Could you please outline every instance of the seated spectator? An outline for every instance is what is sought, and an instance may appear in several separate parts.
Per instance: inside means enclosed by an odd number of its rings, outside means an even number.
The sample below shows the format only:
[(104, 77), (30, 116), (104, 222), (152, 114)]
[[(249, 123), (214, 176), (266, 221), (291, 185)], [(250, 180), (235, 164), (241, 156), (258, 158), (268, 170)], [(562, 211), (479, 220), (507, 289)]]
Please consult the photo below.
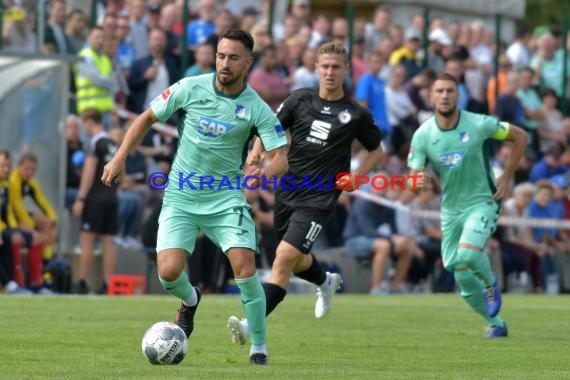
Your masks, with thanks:
[[(412, 240), (396, 234), (397, 229), (394, 209), (376, 204), (362, 198), (357, 198), (351, 206), (343, 235), (346, 247), (352, 250), (369, 252), (372, 262), (372, 286), (370, 291), (371, 295), (382, 295), (390, 293), (401, 293), (404, 281), (408, 273), (414, 249)], [(394, 277), (390, 285), (385, 286), (383, 279), (388, 263), (388, 258), (396, 262), (396, 269)], [(385, 191), (373, 189), (371, 193), (379, 196), (384, 195)]]
[[(8, 178), (11, 168), (11, 159), (9, 151), (0, 151), (0, 283), (8, 294), (31, 294), (26, 288), (26, 284), (35, 292), (39, 294), (53, 294), (50, 290), (45, 287), (43, 278), (42, 237), (38, 232), (19, 228), (11, 205), (11, 190)], [(21, 249), (24, 245), (28, 250), (28, 284), (24, 273)]]
[[(499, 58), (499, 66), (498, 71), (496, 76), (491, 77), (488, 83), (487, 88), (487, 92), (486, 96), (489, 110), (494, 113), (496, 106), (495, 90), (499, 94), (505, 93), (507, 90), (507, 73), (511, 71), (513, 66), (509, 59), (504, 55)], [(496, 89), (498, 84), (498, 90)]]
[(551, 147), (556, 145), (567, 146), (567, 134), (565, 130), (562, 114), (557, 108), (558, 104), (558, 99), (555, 93), (552, 89), (546, 88), (541, 92), (542, 104), (542, 112), (544, 116), (544, 120), (540, 125), (538, 132), (540, 139), (540, 147), (541, 151), (546, 151)]
[(523, 124), (519, 126), (524, 128), (530, 138), (528, 144), (537, 156), (540, 152), (538, 130), (540, 122), (544, 120), (544, 114), (542, 110), (543, 105), (539, 96), (533, 87), (534, 72), (535, 71), (528, 67), (524, 67), (519, 73), (519, 88), (517, 91), (517, 97), (521, 100), (525, 115)]
[[(35, 231), (41, 234), (44, 243), (43, 254), (43, 259), (47, 261), (52, 259), (54, 255), (52, 246), (56, 241), (58, 236), (57, 221), (57, 215), (54, 208), (43, 192), (39, 184), (34, 177), (38, 167), (38, 158), (32, 153), (25, 153), (20, 159), (17, 168), (12, 171), (9, 178), (10, 186), (10, 203), (14, 211), (19, 228), (31, 232)], [(27, 209), (25, 201), (29, 196), (40, 211), (38, 212), (32, 212)]]
[(504, 91), (500, 93), (494, 109), (494, 113), (498, 119), (521, 127), (524, 123), (524, 109), (521, 101), (516, 95), (517, 93), (519, 80), (517, 75), (513, 70), (505, 74), (505, 87)]
[(530, 181), (534, 183), (540, 180), (544, 179), (548, 179), (553, 176), (559, 174), (564, 174), (569, 168), (561, 164), (560, 161), (562, 154), (562, 150), (560, 146), (554, 145), (549, 149), (545, 152), (543, 158), (532, 166), (529, 176)]
[(409, 97), (418, 111), (432, 111), (429, 96), (429, 89), (437, 74), (432, 69), (426, 69), (417, 74), (409, 81), (404, 86)]
[[(533, 289), (535, 293), (541, 293), (542, 284), (542, 280), (540, 264), (540, 245), (534, 241), (531, 228), (527, 226), (521, 226), (509, 223), (505, 226), (499, 225), (498, 228), (500, 238), (499, 242), (502, 255), (503, 273), (505, 277), (512, 273), (525, 273), (531, 276)], [(515, 220), (525, 219), (529, 217), (528, 208), (535, 194), (536, 187), (530, 183), (523, 183), (516, 186), (513, 190), (513, 197), (506, 200), (502, 209), (502, 215), (512, 218)]]
[[(533, 236), (534, 242), (540, 246), (540, 254), (542, 257), (542, 268), (543, 284), (545, 284), (545, 291), (548, 293), (558, 293), (558, 278), (555, 257), (559, 249), (562, 242), (559, 232), (555, 227), (533, 227)], [(529, 205), (528, 216), (534, 218), (561, 219), (562, 211), (559, 206), (554, 201), (554, 197), (556, 193), (556, 187), (548, 180), (541, 180), (536, 183), (537, 189), (534, 199)]]

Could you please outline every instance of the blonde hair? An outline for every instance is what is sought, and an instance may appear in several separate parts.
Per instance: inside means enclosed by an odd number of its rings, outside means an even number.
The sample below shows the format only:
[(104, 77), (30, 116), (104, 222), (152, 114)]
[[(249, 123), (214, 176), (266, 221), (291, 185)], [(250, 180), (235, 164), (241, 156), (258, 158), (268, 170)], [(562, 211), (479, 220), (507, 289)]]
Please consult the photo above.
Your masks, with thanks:
[(318, 50), (317, 55), (318, 56), (326, 54), (334, 54), (343, 55), (346, 64), (348, 64), (348, 54), (346, 50), (342, 44), (334, 42), (329, 42), (321, 45)]

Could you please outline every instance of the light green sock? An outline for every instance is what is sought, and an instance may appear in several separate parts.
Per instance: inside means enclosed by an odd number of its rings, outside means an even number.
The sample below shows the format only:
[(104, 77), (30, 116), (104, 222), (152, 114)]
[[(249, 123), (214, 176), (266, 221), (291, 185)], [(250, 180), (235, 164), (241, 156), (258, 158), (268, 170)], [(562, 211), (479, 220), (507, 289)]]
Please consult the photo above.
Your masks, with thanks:
[(160, 283), (165, 291), (177, 297), (183, 301), (186, 306), (194, 306), (197, 302), (197, 295), (195, 290), (192, 286), (188, 279), (187, 273), (184, 270), (177, 279), (173, 281), (169, 282), (164, 280), (159, 276)]
[(266, 341), (266, 320), (265, 316), (266, 308), (266, 300), (264, 291), (260, 281), (256, 272), (252, 277), (244, 279), (236, 279), (236, 283), (239, 287), (245, 314), (248, 322), (248, 326), (251, 333), (251, 340), (252, 344), (258, 346), (265, 345)]
[(470, 271), (456, 271), (454, 274), (455, 279), (461, 290), (461, 295), (473, 310), (484, 318), (490, 326), (503, 326), (503, 321), (498, 314), (496, 317), (490, 318), (487, 313), (487, 306), (483, 290), (483, 285), (479, 279)]
[(493, 286), (496, 280), (494, 275), (492, 271), (490, 261), (488, 256), (485, 252), (464, 248), (458, 248), (458, 255), (460, 259), (482, 282), (485, 287)]

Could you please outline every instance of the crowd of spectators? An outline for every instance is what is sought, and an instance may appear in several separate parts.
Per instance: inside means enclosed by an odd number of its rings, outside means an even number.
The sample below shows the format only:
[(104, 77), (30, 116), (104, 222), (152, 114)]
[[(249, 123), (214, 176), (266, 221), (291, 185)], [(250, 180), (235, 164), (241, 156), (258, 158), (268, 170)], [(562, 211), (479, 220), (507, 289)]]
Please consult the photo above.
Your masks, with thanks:
[[(350, 79), (345, 82), (346, 91), (371, 112), (383, 135), (387, 156), (378, 171), (387, 174), (407, 174), (406, 159), (412, 134), (420, 124), (432, 115), (428, 87), (438, 73), (448, 72), (460, 80), (459, 109), (488, 114), (525, 128), (530, 137), (525, 156), (519, 165), (511, 197), (503, 204), (504, 215), (564, 220), (570, 218), (570, 118), (563, 114), (563, 64), (564, 41), (559, 26), (518, 29), (515, 38), (496, 46), (493, 31), (480, 21), (448, 22), (437, 15), (428, 21), (416, 14), (405, 25), (393, 23), (390, 8), (380, 4), (370, 16), (355, 18)], [(314, 11), (309, 0), (292, 0), (286, 17), (269, 28), (269, 1), (260, 1), (260, 8), (241, 8), (238, 1), (200, 0), (187, 25), (183, 25), (183, 0), (110, 0), (98, 2), (97, 26), (88, 28), (91, 16), (71, 0), (50, 0), (43, 41), (38, 44), (34, 23), (27, 19), (4, 22), (2, 36), (6, 52), (34, 52), (38, 45), (44, 53), (77, 55), (80, 59), (72, 71), (74, 78), (70, 90), (74, 95), (68, 125), (68, 202), (72, 202), (81, 172), (81, 152), (86, 149), (80, 130), (80, 120), (75, 116), (86, 106), (94, 106), (104, 113), (105, 128), (118, 144), (135, 115), (143, 111), (154, 97), (181, 78), (214, 72), (217, 35), (232, 26), (249, 31), (255, 40), (254, 62), (247, 81), (274, 110), (295, 89), (317, 86), (319, 80), (315, 72), (316, 50), (323, 41), (337, 41), (348, 46), (348, 18)], [(412, 217), (407, 213), (344, 195), (321, 241), (322, 248), (358, 245), (358, 238), (376, 239), (375, 248), (370, 254), (373, 271), (371, 294), (422, 291), (438, 263), (441, 235), (438, 222)], [(127, 174), (119, 190), (119, 232), (114, 241), (120, 247), (138, 249), (153, 243), (141, 241), (142, 232), (160, 205), (160, 194), (145, 186), (149, 172), (168, 170), (175, 152), (176, 137), (167, 130), (151, 131), (127, 161)], [(489, 243), (489, 251), (498, 250), (502, 274), (521, 273), (531, 279), (533, 292), (557, 292), (558, 255), (570, 254), (570, 232), (554, 228), (501, 226)], [(276, 244), (272, 228), (273, 193), (268, 189), (248, 193), (259, 227), (263, 252), (258, 267), (271, 267)], [(215, 247), (201, 241), (192, 260), (201, 263), (191, 272), (205, 291), (221, 291), (220, 283), (216, 277), (220, 263), (205, 259)], [(402, 191), (374, 192), (378, 195), (413, 209), (439, 210), (439, 188), (436, 182), (420, 195)], [(492, 169), (499, 176), (510, 155), (510, 146), (497, 144), (491, 146)], [(453, 283), (444, 275), (437, 279), (441, 290), (453, 290)], [(391, 280), (384, 277), (389, 258), (395, 262)], [(421, 37), (427, 22), (428, 46), (424, 51)], [(358, 166), (360, 147), (354, 146), (353, 167)], [(102, 90), (98, 94), (83, 89), (94, 83)], [(182, 67), (182, 49), (188, 49), (187, 67)], [(182, 41), (184, 27), (187, 31), (187, 41)], [(16, 0), (3, 0), (15, 7)]]

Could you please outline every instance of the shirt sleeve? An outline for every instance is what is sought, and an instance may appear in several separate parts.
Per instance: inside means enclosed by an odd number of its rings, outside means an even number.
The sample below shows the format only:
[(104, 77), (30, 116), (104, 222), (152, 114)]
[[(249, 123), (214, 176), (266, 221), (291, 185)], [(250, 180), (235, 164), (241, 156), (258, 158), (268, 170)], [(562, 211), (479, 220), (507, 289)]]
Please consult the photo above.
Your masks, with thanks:
[(53, 207), (43, 192), (39, 184), (36, 180), (32, 178), (29, 182), (30, 187), (32, 188), (32, 192), (34, 200), (39, 208), (45, 213), (49, 220), (54, 222), (57, 221), (57, 215)]
[(423, 169), (427, 163), (427, 156), (424, 147), (423, 141), (424, 139), (421, 132), (420, 133), (416, 132), (413, 136), (410, 148), (408, 155), (408, 166), (410, 169), (419, 170)]
[(370, 79), (369, 75), (365, 74), (360, 80), (357, 85), (355, 92), (355, 99), (358, 101), (364, 101), (369, 102), (368, 90), (369, 86)]
[(185, 78), (175, 83), (166, 89), (159, 95), (151, 101), (150, 106), (151, 109), (160, 122), (166, 122), (172, 115), (183, 107), (185, 98), (184, 94), (189, 93), (186, 91), (182, 91), (182, 86), (187, 84), (189, 78)]
[(22, 193), (22, 186), (23, 186), (21, 177), (17, 174), (17, 168), (11, 175), (9, 181), (9, 204), (12, 208), (16, 216), (18, 222), (29, 228), (35, 228), (35, 223), (33, 219), (29, 214), (26, 209), (23, 198)]
[(277, 110), (277, 116), (282, 126), (286, 130), (290, 130), (293, 125), (295, 117), (295, 112), (296, 101), (297, 97), (295, 93), (293, 93), (283, 101)]
[(509, 133), (510, 125), (508, 122), (500, 122), (497, 118), (489, 116), (483, 115), (482, 118), (482, 129), (485, 139), (491, 138), (497, 140), (503, 140), (507, 137)]
[(368, 111), (363, 109), (363, 111), (360, 118), (357, 122), (358, 128), (356, 133), (356, 137), (359, 142), (369, 151), (376, 149), (380, 144), (382, 140), (382, 135), (378, 127), (374, 122), (372, 116)]
[(262, 109), (256, 121), (255, 127), (266, 151), (270, 151), (280, 147), (287, 145), (287, 138), (284, 130), (279, 120), (272, 111), (267, 104), (263, 103), (260, 99)]

